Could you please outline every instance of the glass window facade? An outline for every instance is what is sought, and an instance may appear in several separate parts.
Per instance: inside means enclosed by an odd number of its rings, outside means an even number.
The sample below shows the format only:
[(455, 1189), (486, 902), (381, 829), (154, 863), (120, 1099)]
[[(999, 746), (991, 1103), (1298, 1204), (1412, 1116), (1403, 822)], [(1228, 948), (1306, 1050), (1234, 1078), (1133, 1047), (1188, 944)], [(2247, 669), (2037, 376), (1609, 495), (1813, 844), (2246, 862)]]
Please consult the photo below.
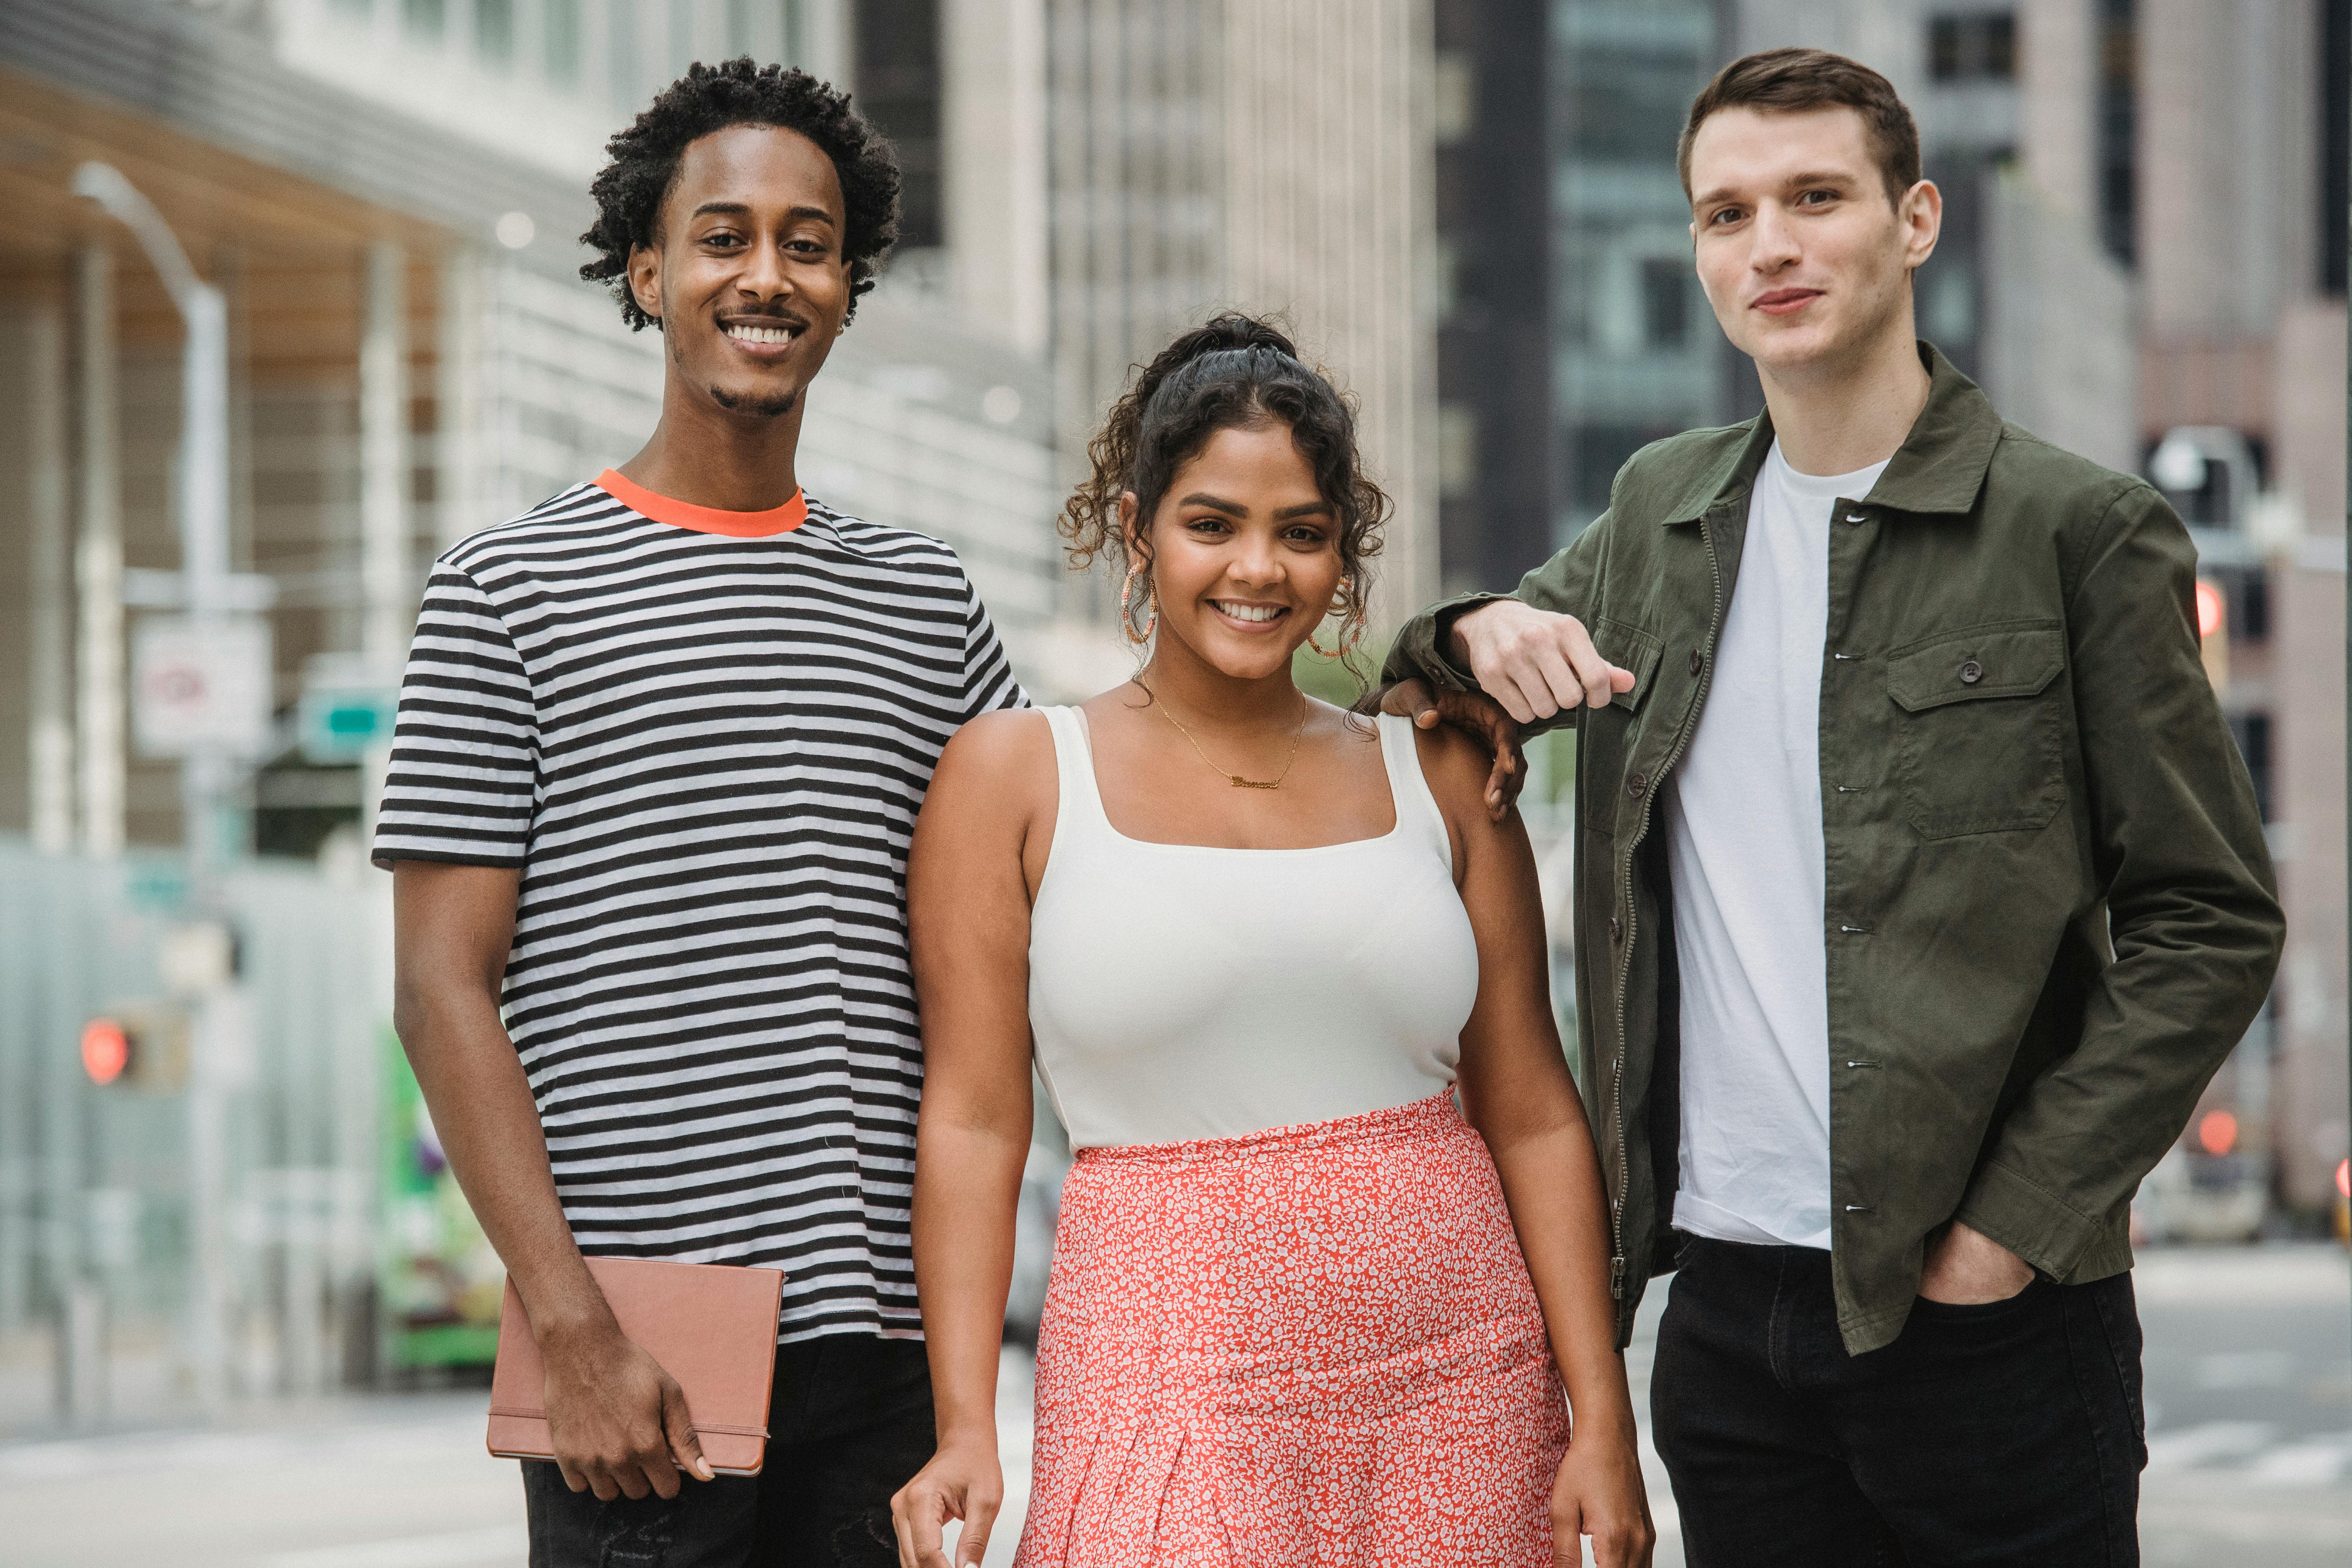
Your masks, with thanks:
[(856, 81), (857, 105), (896, 144), (902, 177), (898, 246), (901, 250), (933, 248), (944, 244), (943, 165), (940, 121), (942, 87), (939, 0), (867, 0), (857, 11)]
[(1715, 56), (1716, 8), (1703, 0), (1652, 0), (1646, 4), (1555, 0), (1550, 21), (1554, 96), (1553, 183), (1555, 479), (1553, 543), (1564, 544), (1605, 509), (1611, 480), (1626, 458), (1651, 440), (1713, 422), (1716, 415), (1718, 349), (1692, 261), (1688, 210), (1675, 162), (1675, 148), (1691, 100), (1709, 76)]

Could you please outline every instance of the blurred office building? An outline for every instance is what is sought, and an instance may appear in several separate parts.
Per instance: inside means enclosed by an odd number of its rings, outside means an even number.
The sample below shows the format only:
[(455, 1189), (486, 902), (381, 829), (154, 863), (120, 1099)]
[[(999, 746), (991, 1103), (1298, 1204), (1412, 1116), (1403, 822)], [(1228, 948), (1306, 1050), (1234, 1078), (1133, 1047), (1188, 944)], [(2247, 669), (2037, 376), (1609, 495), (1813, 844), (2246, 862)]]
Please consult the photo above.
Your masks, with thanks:
[(1721, 8), (1700, 0), (1637, 4), (1562, 0), (1552, 6), (1551, 222), (1553, 314), (1551, 389), (1555, 405), (1549, 536), (1534, 558), (1568, 542), (1605, 509), (1615, 472), (1638, 447), (1678, 431), (1721, 422), (1728, 359), (1692, 268), (1689, 210), (1676, 169), (1675, 148), (1691, 100), (1720, 62)]
[[(612, 300), (574, 274), (603, 142), (690, 61), (749, 52), (852, 84), (902, 145), (908, 176), (905, 250), (835, 352), (808, 412), (801, 472), (812, 493), (877, 521), (922, 529), (957, 546), (1034, 690), (1087, 685), (1107, 639), (1058, 637), (1054, 382), (1046, 350), (1041, 31), (1035, 8), (828, 3), (608, 5), (563, 0), (271, 0), (268, 3), (0, 2), (0, 183), (13, 216), (0, 248), (0, 619), (20, 631), (0, 662), (0, 1427), (62, 1405), (85, 1419), (480, 1357), (499, 1275), (456, 1194), (385, 1028), (382, 883), (360, 869), (360, 832), (426, 564), (444, 544), (626, 458), (654, 427), (663, 372), (658, 334), (627, 331)], [(170, 722), (243, 696), (240, 732), (191, 742)], [(215, 561), (180, 537), (210, 496), (226, 535)], [(185, 356), (191, 321), (216, 296), (222, 354)]]
[[(2345, 310), (2347, 0), (1479, 0), (1438, 9), (1433, 122), (1437, 166), (1438, 466), (1445, 585), (1503, 589), (1601, 514), (1615, 471), (1642, 445), (1685, 428), (1748, 417), (1762, 403), (1752, 367), (1724, 342), (1691, 271), (1688, 213), (1673, 155), (1690, 99), (1719, 65), (1748, 52), (1792, 44), (1831, 48), (1882, 69), (1917, 113), (1926, 170), (1947, 199), (1943, 241), (1917, 280), (1918, 327), (2025, 429), (2165, 489), (2194, 530), (2211, 619), (2207, 658), (2269, 824), (2293, 930), (2276, 998), (2216, 1082), (2178, 1157), (2151, 1186), (2208, 1194), (2169, 1205), (2186, 1229), (2243, 1228), (2248, 1186), (2299, 1224), (2326, 1211), (2347, 1152), (2343, 658)], [(1549, 343), (1549, 374), (1533, 366), (1536, 342)]]
[(1086, 441), (1129, 375), (1180, 331), (1223, 307), (1286, 317), (1308, 360), (1324, 363), (1357, 399), (1367, 466), (1397, 504), (1376, 575), (1375, 622), (1392, 626), (1439, 592), (1437, 300), (1433, 297), (1435, 174), (1433, 95), (1436, 59), (1428, 6), (1402, 0), (1045, 0), (1050, 103), (1053, 334), (1066, 472), (1081, 472)]
[[(478, 1359), (499, 1285), (384, 1027), (383, 881), (362, 871), (363, 817), (425, 565), (441, 547), (631, 455), (656, 418), (661, 348), (575, 273), (603, 142), (691, 61), (750, 53), (843, 82), (898, 144), (907, 178), (902, 245), (810, 398), (801, 472), (814, 495), (957, 546), (1034, 693), (1061, 700), (1112, 685), (1133, 667), (1109, 616), (1117, 585), (1063, 571), (1053, 519), (1106, 407), (1168, 338), (1222, 307), (1281, 313), (1359, 400), (1369, 466), (1397, 501), (1374, 618), (1386, 626), (1445, 589), (1507, 586), (1600, 515), (1615, 469), (1646, 441), (1756, 410), (1754, 372), (1725, 345), (1695, 278), (1673, 148), (1692, 93), (1734, 55), (1789, 42), (1838, 48), (1883, 68), (1916, 108), (1948, 224), (1919, 285), (1921, 327), (2028, 429), (2165, 486), (2196, 529), (2211, 608), (2207, 658), (2263, 799), (2294, 928), (2276, 1004), (2232, 1059), (2157, 1190), (2189, 1230), (2317, 1211), (2347, 1148), (2343, 713), (2346, 55), (2352, 0), (0, 0), (0, 1430), (60, 1406), (81, 1419)], [(1566, 818), (1530, 805), (1546, 844)]]
[[(2158, 1233), (2217, 1237), (2252, 1231), (2274, 1198), (2290, 1224), (2326, 1213), (2347, 1153), (2344, 647), (2346, 91), (2352, 76), (2352, 5), (2332, 0), (1738, 0), (1717, 7), (1717, 58), (1800, 42), (1847, 52), (1884, 70), (1918, 111), (1927, 171), (1947, 195), (1946, 237), (1918, 281), (1919, 326), (2028, 430), (2165, 489), (2198, 542), (2209, 668), (2256, 786), (2289, 913), (2289, 948), (2274, 999), (2212, 1086), (2177, 1155), (2151, 1180), (2143, 1215)], [(1742, 416), (1755, 406), (1752, 375), (1733, 365), (1723, 416)]]

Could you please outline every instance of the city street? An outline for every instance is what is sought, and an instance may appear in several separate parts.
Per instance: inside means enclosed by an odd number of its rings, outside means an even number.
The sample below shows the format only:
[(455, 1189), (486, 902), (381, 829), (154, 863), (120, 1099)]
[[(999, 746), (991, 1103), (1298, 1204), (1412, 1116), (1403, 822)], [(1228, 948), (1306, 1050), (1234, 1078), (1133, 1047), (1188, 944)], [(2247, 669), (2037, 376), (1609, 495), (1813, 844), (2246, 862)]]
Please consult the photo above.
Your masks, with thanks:
[[(1009, 1331), (1034, 1341), (1072, 1147), (1223, 1141), (1303, 1171), (1290, 1219), (1223, 1183), (1175, 1238), (1364, 1226), (1343, 1267), (1276, 1268), (1329, 1333), (1257, 1328), (1214, 1397), (1369, 1431), (1352, 1379), (1403, 1364), (1341, 1331), (1381, 1268), (1447, 1326), (1483, 1324), (1496, 1274), (1398, 1175), (1334, 1152), (1367, 1106), (1418, 1114), (1465, 1024), (1576, 1061), (1622, 1253), (1675, 1196), (1789, 1237), (1832, 1211), (1863, 1250), (1926, 1228), (1902, 1200), (1956, 1189), (2065, 1230), (2129, 1203), (2146, 1357), (2140, 1561), (2214, 1568), (2352, 1568), (2352, 965), (2347, 626), (2352, 626), (2352, 0), (0, 0), (0, 1568), (520, 1568), (531, 1556), (521, 1471), (484, 1442), (514, 1237), (576, 1235), (632, 1334), (719, 1321), (625, 1259), (723, 1259), (784, 1294), (742, 1326), (914, 1331), (915, 1092), (956, 1097), (956, 1005), (978, 1007), (971, 1104), (1039, 1103), (1019, 1185)], [(2125, 1412), (2105, 1402), (2104, 1493), (2016, 1442), (2109, 1360), (2077, 1334), (2020, 1394), (1987, 1372), (1969, 1426), (1943, 1381), (1921, 1420), (1864, 1441), (2022, 1535), (2036, 1479), (2126, 1532)], [(1470, 888), (1441, 752), (1494, 749), (1478, 713), (1444, 703), (1454, 739), (1343, 732), (1382, 672), (1461, 686), (1468, 704), (1534, 709), (1504, 847), (1536, 873)], [(1426, 1546), (1413, 1478), (1370, 1474), (1353, 1527), (1267, 1474), (1273, 1444), (1176, 1413), (1186, 1452), (1227, 1467), (1221, 1528), (1286, 1568), (1316, 1529)], [(1093, 841), (964, 837), (1027, 786), (952, 737), (1028, 704)], [(1685, 1468), (1701, 1556), (1817, 1564), (1801, 1489), (1758, 1464), (1779, 1511)], [(1011, 1568), (1031, 1497), (1038, 1363), (1007, 1345), (995, 1409), (1007, 1496), (980, 1568)], [(1201, 1322), (1261, 1296), (1270, 1273), (1204, 1253), (1072, 1298), (1066, 1322), (1199, 1286)], [(951, 1175), (926, 1221), (925, 1299), (988, 1275), (994, 1196)], [(1671, 1282), (1656, 1281), (1626, 1354), (1663, 1568), (1689, 1564), (1647, 1406)], [(1480, 1504), (1480, 1432), (1413, 1451), (1476, 1549), (1510, 1550)], [(1034, 876), (1050, 847), (1073, 901), (974, 904), (943, 866)], [(1089, 1506), (1164, 1534), (1143, 1463), (1095, 1458)], [(710, 1436), (747, 1419), (666, 1347)], [(1578, 1112), (1511, 1067), (1527, 1126)], [(1933, 1316), (1859, 1374), (1934, 1358)], [(1059, 1404), (1037, 1536), (1061, 1535)], [(1484, 1114), (1500, 1068), (1473, 1048), (1459, 1100)], [(785, 1544), (828, 1534), (779, 1486)], [(1680, 1333), (1656, 1382), (1680, 1409)]]
[[(170, 1561), (180, 1568), (488, 1568), (524, 1561), (520, 1496), (511, 1467), (482, 1456), (479, 1392), (358, 1398), (300, 1407), (267, 1407), (207, 1430), (127, 1433), (0, 1446), (0, 1558), (32, 1568), (110, 1568), (125, 1562)], [(2151, 1459), (2141, 1513), (2147, 1562), (2209, 1568), (2316, 1568), (2343, 1563), (2352, 1549), (2352, 1300), (2343, 1251), (2324, 1247), (2156, 1251), (2142, 1261), (2137, 1283), (2147, 1331)], [(1005, 1356), (1003, 1450), (1012, 1488), (1007, 1521), (988, 1555), (991, 1565), (1011, 1562), (1029, 1453), (1027, 1359), (1015, 1350)], [(1669, 1493), (1652, 1456), (1651, 1482), (1662, 1535), (1657, 1568), (1683, 1563)], [(1630, 1364), (1638, 1385), (1646, 1376), (1650, 1335), (1664, 1292), (1654, 1293)]]

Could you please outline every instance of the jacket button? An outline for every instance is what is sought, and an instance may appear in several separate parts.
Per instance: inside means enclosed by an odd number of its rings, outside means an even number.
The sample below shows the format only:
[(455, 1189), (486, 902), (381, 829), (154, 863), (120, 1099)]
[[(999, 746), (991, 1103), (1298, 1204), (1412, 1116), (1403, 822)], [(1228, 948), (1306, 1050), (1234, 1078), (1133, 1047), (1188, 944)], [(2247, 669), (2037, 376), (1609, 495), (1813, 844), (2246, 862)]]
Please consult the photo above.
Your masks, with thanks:
[(1984, 673), (1983, 668), (1979, 662), (1971, 658), (1960, 666), (1957, 674), (1961, 683), (1972, 685), (1981, 680)]
[(1703, 655), (1699, 650), (1694, 649), (1689, 653), (1688, 665), (1690, 672), (1695, 676), (1700, 673), (1704, 664)]
[(1629, 775), (1626, 784), (1627, 791), (1630, 795), (1638, 798), (1645, 794), (1648, 781), (1645, 773), (1637, 771)]

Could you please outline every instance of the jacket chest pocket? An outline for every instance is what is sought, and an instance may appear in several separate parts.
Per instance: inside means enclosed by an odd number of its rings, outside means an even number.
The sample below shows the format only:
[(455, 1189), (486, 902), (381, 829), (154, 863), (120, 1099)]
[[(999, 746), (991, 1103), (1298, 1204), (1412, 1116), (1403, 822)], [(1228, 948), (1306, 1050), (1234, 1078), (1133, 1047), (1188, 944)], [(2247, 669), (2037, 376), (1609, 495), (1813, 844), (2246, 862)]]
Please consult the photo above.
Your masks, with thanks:
[(2034, 830), (2046, 826), (2065, 803), (2061, 689), (2052, 689), (2066, 663), (2063, 629), (2051, 621), (1994, 624), (1906, 646), (1887, 657), (1887, 690), (1901, 713), (1895, 761), (1908, 819), (1921, 837), (1933, 839), (1990, 832)]

